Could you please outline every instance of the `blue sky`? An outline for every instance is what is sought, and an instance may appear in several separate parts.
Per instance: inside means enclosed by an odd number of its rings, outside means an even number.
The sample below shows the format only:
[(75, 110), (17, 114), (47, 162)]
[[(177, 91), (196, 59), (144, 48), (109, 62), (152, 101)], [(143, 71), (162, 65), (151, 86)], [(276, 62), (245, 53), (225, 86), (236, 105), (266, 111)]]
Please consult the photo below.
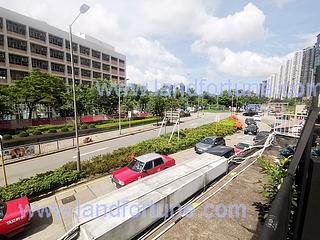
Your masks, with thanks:
[[(308, 46), (315, 42), (316, 35), (319, 31), (318, 22), (320, 5), (319, 1), (283, 0), (258, 0), (254, 1), (236, 0), (122, 0), (115, 1), (106, 0), (87, 0), (86, 3), (91, 6), (90, 10), (78, 20), (74, 27), (74, 32), (84, 32), (104, 41), (112, 44), (121, 52), (127, 55), (127, 75), (131, 82), (151, 84), (156, 79), (160, 82), (187, 83), (195, 79), (207, 78), (207, 83), (223, 83), (229, 79), (240, 83), (259, 82), (278, 70), (280, 64), (287, 58), (289, 53)], [(61, 1), (39, 0), (0, 0), (1, 6), (38, 19), (65, 30), (76, 14), (81, 2), (76, 0)]]

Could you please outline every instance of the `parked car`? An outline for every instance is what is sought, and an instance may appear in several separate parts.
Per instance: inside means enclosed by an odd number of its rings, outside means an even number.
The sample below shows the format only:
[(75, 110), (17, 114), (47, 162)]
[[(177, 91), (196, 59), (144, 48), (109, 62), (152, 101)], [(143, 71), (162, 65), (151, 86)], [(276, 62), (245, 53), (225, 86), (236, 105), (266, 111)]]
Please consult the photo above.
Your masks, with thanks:
[(257, 143), (262, 141), (266, 139), (267, 139), (268, 135), (269, 137), (270, 132), (266, 131), (261, 131), (257, 133), (257, 134), (253, 139), (254, 143)]
[(247, 118), (246, 117), (245, 122), (247, 125), (252, 125), (252, 124), (256, 125), (256, 121), (252, 118)]
[(256, 121), (261, 121), (261, 117), (257, 115), (255, 115), (254, 117), (253, 115), (253, 120)]
[(234, 152), (237, 153), (241, 152), (245, 149), (250, 147), (251, 145), (252, 144), (241, 142), (239, 143), (234, 146)]
[(117, 187), (121, 187), (139, 179), (158, 172), (175, 165), (175, 159), (171, 157), (165, 155), (161, 155), (156, 153), (150, 153), (137, 157), (126, 166), (113, 172), (112, 173), (111, 180)]
[(219, 145), (221, 146), (216, 146), (207, 150), (206, 152), (214, 155), (223, 157), (228, 158), (234, 155), (235, 153), (234, 148), (227, 146), (223, 146)]
[(257, 112), (251, 109), (248, 109), (247, 111), (242, 114), (245, 116), (254, 116), (256, 113)]
[(248, 125), (244, 130), (244, 134), (250, 134), (257, 135), (258, 131), (258, 127), (256, 125), (252, 124), (250, 125)]
[(200, 141), (200, 142), (195, 145), (195, 149), (196, 153), (200, 154), (205, 152), (209, 150), (210, 148), (221, 145), (225, 146), (225, 141), (223, 137), (215, 136), (208, 136), (210, 137), (206, 137)]
[(30, 213), (29, 211), (31, 210), (28, 198), (26, 197), (23, 197), (5, 202), (0, 200), (0, 239), (5, 239), (11, 237), (20, 232), (27, 226), (31, 219)]

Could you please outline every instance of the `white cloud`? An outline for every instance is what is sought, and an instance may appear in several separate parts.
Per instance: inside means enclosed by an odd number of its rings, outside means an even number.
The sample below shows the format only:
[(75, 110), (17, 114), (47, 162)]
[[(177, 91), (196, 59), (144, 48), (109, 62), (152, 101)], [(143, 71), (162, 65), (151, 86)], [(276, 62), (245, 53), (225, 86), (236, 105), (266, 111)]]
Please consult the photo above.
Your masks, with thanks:
[(261, 10), (251, 3), (249, 3), (244, 7), (242, 11), (237, 12), (232, 15), (227, 16), (223, 18), (219, 18), (208, 15), (204, 16), (203, 23), (201, 24), (194, 30), (199, 39), (206, 42), (216, 43), (235, 42), (250, 42), (255, 40), (260, 39), (266, 36), (266, 31), (264, 27), (265, 19), (265, 15)]
[[(265, 15), (258, 7), (251, 3), (247, 4), (244, 8), (225, 17), (214, 16), (216, 5), (218, 1), (214, 0), (130, 0), (120, 0), (116, 1), (106, 0), (86, 0), (87, 4), (91, 7), (89, 11), (78, 19), (74, 26), (74, 32), (84, 32), (94, 37), (111, 44), (127, 56), (127, 76), (134, 82), (151, 82), (156, 79), (160, 82), (170, 82), (174, 83), (186, 81), (186, 70), (183, 64), (183, 60), (178, 57), (168, 48), (170, 41), (174, 38), (174, 44), (179, 44), (180, 41), (195, 41), (193, 45), (213, 45), (229, 43), (246, 43), (264, 38), (267, 33), (265, 26)], [(271, 63), (274, 59), (277, 63), (277, 58), (271, 58), (250, 51), (234, 52), (227, 48), (206, 48), (205, 53), (209, 56), (210, 64), (215, 63), (218, 70), (224, 73), (237, 74), (244, 76), (254, 75), (258, 76), (270, 71), (276, 63)], [(39, 0), (14, 0), (8, 1), (0, 0), (0, 5), (47, 22), (49, 24), (65, 30), (76, 15), (80, 4), (77, 0), (61, 1)]]
[(223, 73), (234, 76), (243, 77), (266, 77), (271, 74), (278, 71), (279, 67), (288, 56), (278, 57), (277, 56), (273, 57), (265, 56), (265, 55), (250, 51), (243, 51), (235, 52), (227, 48), (221, 48), (214, 46), (207, 47), (198, 42), (193, 45), (193, 51), (199, 53), (205, 53), (208, 57), (212, 66), (211, 67)]
[(141, 37), (139, 37), (127, 42), (123, 50), (134, 60), (134, 64), (127, 66), (127, 75), (129, 79), (130, 77), (130, 82), (146, 84), (147, 83), (153, 89), (156, 80), (159, 85), (165, 83), (178, 83), (185, 82), (184, 71), (182, 65), (182, 61), (164, 47), (160, 42), (155, 40), (151, 41)]

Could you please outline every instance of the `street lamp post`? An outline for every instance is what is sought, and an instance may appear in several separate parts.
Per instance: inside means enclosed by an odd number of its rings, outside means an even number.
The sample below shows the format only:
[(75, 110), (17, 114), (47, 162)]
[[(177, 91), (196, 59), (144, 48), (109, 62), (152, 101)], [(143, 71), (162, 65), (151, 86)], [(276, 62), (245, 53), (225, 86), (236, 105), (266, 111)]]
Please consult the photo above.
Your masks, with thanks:
[(73, 52), (72, 32), (72, 26), (79, 17), (82, 14), (86, 13), (89, 9), (90, 8), (88, 5), (84, 4), (82, 4), (80, 8), (80, 12), (69, 26), (69, 35), (70, 45), (71, 65), (72, 82), (73, 94), (74, 116), (75, 135), (76, 139), (77, 157), (77, 170), (79, 171), (81, 170), (80, 155), (79, 141), (78, 130), (78, 122), (77, 109), (76, 102), (75, 83), (74, 65)]
[(7, 186), (8, 185), (6, 171), (5, 167), (5, 163), (3, 153), (3, 138), (1, 134), (0, 136), (0, 156), (2, 165), (2, 169), (4, 181), (5, 186)]
[(119, 135), (121, 135), (121, 90), (119, 76), (118, 79), (118, 114), (119, 130)]

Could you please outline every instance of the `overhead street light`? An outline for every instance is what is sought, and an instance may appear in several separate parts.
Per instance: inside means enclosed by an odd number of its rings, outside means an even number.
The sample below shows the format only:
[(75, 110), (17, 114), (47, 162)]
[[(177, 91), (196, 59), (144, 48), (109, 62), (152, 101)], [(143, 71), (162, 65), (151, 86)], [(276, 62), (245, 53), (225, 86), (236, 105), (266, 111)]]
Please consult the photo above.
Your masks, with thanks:
[(82, 14), (86, 13), (89, 9), (90, 7), (86, 4), (82, 4), (80, 8), (80, 12), (69, 26), (69, 33), (70, 45), (71, 65), (72, 82), (73, 92), (74, 115), (74, 117), (75, 135), (76, 139), (77, 157), (77, 170), (79, 171), (81, 170), (80, 155), (79, 141), (78, 130), (78, 122), (77, 109), (76, 102), (75, 83), (74, 64), (73, 54), (73, 50), (72, 31), (72, 26), (79, 17)]

